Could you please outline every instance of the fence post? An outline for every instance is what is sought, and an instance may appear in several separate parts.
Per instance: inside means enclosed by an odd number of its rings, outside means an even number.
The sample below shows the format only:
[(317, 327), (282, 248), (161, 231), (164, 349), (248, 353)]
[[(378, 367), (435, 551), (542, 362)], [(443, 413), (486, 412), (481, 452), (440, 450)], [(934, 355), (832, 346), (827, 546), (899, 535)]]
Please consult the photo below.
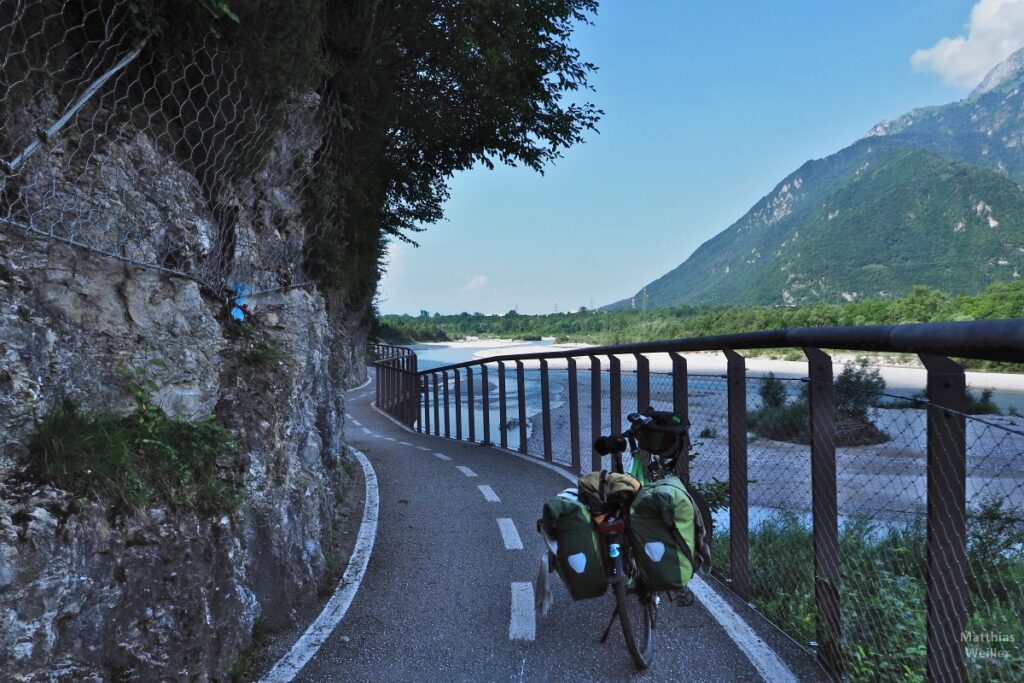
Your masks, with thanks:
[(690, 426), (688, 408), (688, 385), (687, 364), (685, 358), (677, 353), (673, 352), (669, 354), (672, 362), (673, 404), (673, 412), (683, 417), (683, 423), (687, 428), (683, 452), (677, 460), (676, 471), (683, 481), (689, 483), (690, 479), (690, 458), (691, 442), (689, 432)]
[(650, 396), (650, 381), (649, 360), (642, 354), (638, 353), (633, 355), (635, 356), (637, 365), (637, 378), (636, 399), (637, 403), (636, 412), (642, 412), (651, 407)]
[(519, 451), (524, 454), (528, 453), (526, 421), (525, 385), (524, 368), (522, 361), (515, 361), (517, 372), (518, 415), (519, 442)]
[(545, 460), (550, 462), (553, 458), (552, 453), (551, 419), (550, 402), (550, 389), (548, 367), (548, 362), (544, 359), (540, 359), (540, 372), (542, 415), (543, 443), (543, 456)]
[(422, 415), (418, 427), (418, 431), (422, 433), (424, 432), (429, 435), (431, 430), (430, 411), (429, 378), (428, 374), (419, 376), (420, 390), (422, 397)]
[(749, 582), (748, 485), (746, 390), (745, 359), (733, 350), (723, 350), (727, 358), (728, 404), (729, 478), (730, 492), (730, 568), (732, 589), (745, 600), (750, 600)]
[(507, 417), (506, 375), (506, 368), (504, 362), (498, 362), (498, 383), (499, 405), (499, 429), (500, 433), (499, 437), (501, 448), (508, 448), (507, 434), (508, 430)]
[(609, 355), (610, 397), (610, 410), (611, 434), (622, 434), (621, 400), (621, 361), (614, 355)]
[(967, 625), (966, 532), (966, 427), (964, 413), (966, 406), (966, 383), (962, 367), (946, 357), (928, 354), (919, 354), (927, 370), (927, 542), (927, 680), (939, 680), (957, 683), (966, 680), (965, 644), (962, 635)]
[(571, 457), (571, 468), (577, 472), (581, 470), (580, 455), (579, 412), (577, 376), (577, 367), (575, 358), (568, 358), (567, 363), (567, 375), (569, 410)]
[(474, 398), (475, 394), (474, 377), (472, 366), (466, 366), (467, 390), (467, 409), (468, 431), (468, 440), (475, 443), (475, 403)]
[(449, 390), (447, 371), (442, 371), (443, 385), (444, 411), (444, 434), (445, 438), (450, 438), (451, 434), (450, 427), (450, 413)]
[(810, 423), (811, 427), (811, 467), (814, 582), (817, 613), (816, 625), (817, 659), (833, 679), (839, 681), (843, 679), (841, 606), (839, 589), (840, 581), (836, 462), (835, 401), (833, 379), (833, 363), (829, 355), (815, 348), (804, 348), (808, 361)]
[(488, 370), (486, 364), (481, 364), (481, 391), (483, 424), (483, 436), (482, 443), (485, 445), (491, 445), (490, 430), (489, 397), (489, 391)]
[(602, 457), (593, 447), (593, 443), (601, 436), (602, 426), (602, 413), (601, 404), (602, 400), (601, 379), (601, 366), (600, 359), (595, 356), (589, 356), (591, 365), (591, 469), (595, 471), (602, 469)]
[(461, 382), (461, 369), (454, 369), (454, 391), (455, 413), (455, 427), (457, 440), (462, 440), (462, 421)]
[(440, 417), (439, 394), (438, 380), (437, 373), (431, 373), (433, 394), (434, 426), (434, 436), (440, 436)]

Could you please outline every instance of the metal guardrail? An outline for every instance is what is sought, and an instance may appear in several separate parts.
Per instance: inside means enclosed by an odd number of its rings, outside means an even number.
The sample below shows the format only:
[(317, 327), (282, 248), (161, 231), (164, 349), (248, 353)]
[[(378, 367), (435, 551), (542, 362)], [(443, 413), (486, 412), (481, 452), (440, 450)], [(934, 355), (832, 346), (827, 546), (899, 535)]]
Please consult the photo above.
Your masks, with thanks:
[[(927, 370), (927, 394), (916, 402), (926, 409), (926, 548), (926, 674), (928, 680), (963, 681), (969, 677), (964, 635), (968, 631), (967, 482), (967, 391), (963, 368), (948, 356), (1024, 363), (1024, 319), (862, 327), (795, 329), (537, 353), (501, 355), (417, 372), (415, 353), (401, 347), (377, 345), (372, 350), (377, 363), (377, 405), (408, 426), (424, 433), (487, 444), (492, 443), (491, 393), (499, 403), (498, 445), (528, 454), (531, 441), (546, 461), (553, 462), (551, 370), (566, 371), (558, 414), (568, 413), (568, 451), (565, 465), (583, 472), (581, 429), (580, 380), (590, 383), (590, 436), (600, 436), (603, 424), (617, 431), (623, 423), (623, 375), (635, 382), (635, 404), (639, 410), (652, 405), (650, 356), (666, 353), (671, 361), (671, 387), (659, 387), (660, 400), (688, 419), (691, 399), (687, 363), (681, 352), (716, 351), (726, 355), (729, 522), (728, 584), (742, 599), (751, 599), (748, 439), (747, 363), (737, 350), (800, 347), (806, 355), (814, 601), (815, 609), (816, 656), (827, 672), (837, 680), (845, 677), (842, 587), (844, 578), (837, 473), (837, 402), (832, 358), (820, 348), (854, 351), (917, 353)], [(529, 436), (526, 384), (527, 365), (540, 387), (539, 438)], [(587, 469), (601, 469), (601, 457), (591, 450)], [(636, 365), (635, 373), (622, 372), (623, 356)], [(491, 372), (496, 370), (497, 386), (488, 382)], [(482, 424), (477, 430), (478, 405)], [(577, 372), (585, 364), (590, 373)]]

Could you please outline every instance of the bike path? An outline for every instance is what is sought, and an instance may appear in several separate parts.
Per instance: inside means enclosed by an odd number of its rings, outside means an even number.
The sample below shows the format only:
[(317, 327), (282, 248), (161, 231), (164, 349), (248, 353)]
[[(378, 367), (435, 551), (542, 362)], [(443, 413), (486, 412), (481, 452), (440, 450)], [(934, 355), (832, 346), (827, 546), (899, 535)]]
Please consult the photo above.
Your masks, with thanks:
[(534, 527), (544, 500), (572, 484), (563, 476), (496, 449), (408, 432), (371, 407), (374, 385), (349, 393), (346, 440), (369, 458), (378, 477), (380, 509), (376, 540), (364, 579), (345, 617), (295, 680), (308, 681), (548, 681), (642, 680), (763, 681), (748, 659), (700, 603), (681, 609), (663, 600), (658, 616), (653, 669), (637, 673), (616, 623), (607, 644), (597, 642), (613, 610), (612, 594), (593, 600), (573, 602), (555, 573), (551, 577), (555, 600), (547, 617), (534, 621), (531, 601), (526, 619), (512, 594), (533, 583), (545, 545)]

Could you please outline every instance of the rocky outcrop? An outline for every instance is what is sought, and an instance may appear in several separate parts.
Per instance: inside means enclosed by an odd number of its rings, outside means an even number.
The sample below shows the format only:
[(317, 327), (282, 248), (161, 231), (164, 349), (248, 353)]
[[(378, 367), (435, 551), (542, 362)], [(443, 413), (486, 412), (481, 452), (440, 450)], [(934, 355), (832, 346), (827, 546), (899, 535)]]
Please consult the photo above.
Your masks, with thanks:
[[(252, 298), (251, 325), (275, 350), (258, 364), (245, 357), (225, 299), (191, 281), (0, 226), (0, 680), (225, 680), (258, 619), (272, 626), (290, 622), (296, 606), (313, 601), (328, 566), (334, 564), (339, 532), (338, 511), (351, 482), (342, 458), (344, 437), (344, 389), (364, 380), (365, 305), (312, 287), (285, 289)], [(135, 367), (157, 357), (166, 365), (157, 399), (168, 415), (195, 419), (214, 413), (233, 433), (238, 447), (217, 461), (223, 476), (236, 482), (243, 500), (236, 513), (208, 516), (162, 506), (125, 516), (25, 476), (27, 442), (52, 404), (65, 397), (88, 411), (125, 411), (132, 404), (116, 367)], [(224, 224), (192, 177), (144, 131), (125, 125), (106, 146), (104, 167), (118, 172), (96, 179), (49, 166), (49, 199), (73, 192), (73, 183), (91, 183), (90, 197), (117, 196), (118, 218), (153, 228), (133, 236), (140, 254), (158, 254), (173, 242), (184, 260), (208, 251), (212, 226)], [(219, 191), (231, 195), (234, 264), (257, 288), (295, 278), (266, 254), (294, 244), (303, 233), (301, 192), (285, 169), (299, 150), (317, 144), (308, 122), (316, 100), (300, 101), (289, 119), (305, 118), (302, 135), (280, 130), (258, 174)]]

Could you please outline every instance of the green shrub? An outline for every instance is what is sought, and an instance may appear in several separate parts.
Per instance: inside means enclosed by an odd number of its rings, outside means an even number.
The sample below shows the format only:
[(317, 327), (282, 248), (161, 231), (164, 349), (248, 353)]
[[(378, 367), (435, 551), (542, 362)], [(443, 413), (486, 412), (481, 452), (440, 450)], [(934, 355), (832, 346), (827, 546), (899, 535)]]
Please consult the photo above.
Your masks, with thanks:
[(966, 413), (972, 415), (983, 415), (987, 414), (1000, 415), (1001, 411), (992, 399), (994, 393), (992, 389), (986, 388), (981, 391), (980, 397), (970, 390), (967, 391), (966, 400)]
[(769, 372), (767, 376), (762, 380), (759, 392), (762, 402), (765, 407), (780, 408), (785, 404), (787, 398), (785, 388), (780, 380), (773, 373)]
[(81, 496), (106, 502), (119, 512), (132, 512), (156, 504), (209, 513), (233, 510), (241, 502), (233, 486), (220, 477), (216, 464), (217, 457), (230, 451), (235, 447), (231, 434), (211, 416), (194, 422), (169, 417), (154, 403), (151, 392), (158, 388), (152, 374), (155, 361), (150, 366), (122, 373), (136, 402), (136, 410), (133, 414), (84, 413), (67, 400), (58, 401), (39, 426), (29, 445), (30, 475), (41, 482), (49, 483)]

